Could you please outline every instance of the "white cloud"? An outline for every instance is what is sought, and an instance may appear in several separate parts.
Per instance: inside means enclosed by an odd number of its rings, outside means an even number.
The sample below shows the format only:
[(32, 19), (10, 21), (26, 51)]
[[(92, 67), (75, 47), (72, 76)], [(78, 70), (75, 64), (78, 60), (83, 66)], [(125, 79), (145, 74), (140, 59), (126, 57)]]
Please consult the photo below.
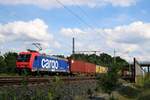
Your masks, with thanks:
[(105, 29), (104, 32), (110, 35), (109, 36), (108, 38), (113, 41), (115, 41), (121, 43), (119, 42), (130, 44), (136, 44), (146, 42), (150, 39), (150, 23), (144, 23), (140, 21), (136, 21), (138, 22), (134, 22), (128, 25), (118, 26), (112, 29)]
[[(77, 43), (76, 48), (78, 48), (82, 50), (101, 50), (102, 52), (113, 53), (114, 48), (118, 51), (117, 55), (120, 55), (124, 57), (129, 60), (130, 59), (131, 61), (131, 57), (137, 57), (141, 60), (145, 60), (150, 58), (148, 55), (149, 55), (150, 47), (149, 49), (150, 41), (150, 23), (146, 23), (141, 21), (138, 21), (131, 23), (128, 25), (124, 25), (113, 27), (115, 28), (94, 29), (88, 30), (90, 29), (85, 30), (79, 29), (75, 30), (70, 28), (64, 28), (61, 30), (61, 34), (69, 38), (69, 37), (73, 37), (72, 36), (71, 30), (78, 34), (74, 35), (76, 36)], [(83, 33), (85, 34), (82, 34)]]
[(136, 0), (105, 0), (115, 6), (123, 6), (124, 7), (129, 6), (136, 3)]
[(50, 8), (61, 7), (61, 5), (56, 1), (59, 1), (66, 6), (74, 6), (78, 5), (83, 6), (87, 6), (92, 8), (94, 7), (98, 7), (110, 4), (114, 6), (116, 6), (127, 7), (132, 5), (136, 3), (136, 0), (0, 0), (0, 4), (9, 5), (17, 5), (21, 4), (26, 5), (33, 5), (38, 6), (44, 8)]
[(85, 32), (85, 31), (78, 28), (72, 28), (74, 29), (68, 28), (63, 28), (59, 31), (61, 31), (61, 35), (62, 33), (63, 35), (69, 37), (67, 36), (72, 37), (76, 37), (76, 36), (80, 37), (85, 35), (89, 33), (87, 32)]
[(6, 45), (6, 48), (10, 48), (9, 44), (13, 43), (13, 46), (16, 46), (16, 48), (25, 48), (24, 45), (30, 44), (30, 46), (33, 42), (37, 42), (41, 43), (44, 48), (52, 47), (55, 48), (59, 48), (60, 46), (60, 45), (55, 39), (54, 41), (54, 37), (53, 34), (48, 32), (48, 27), (44, 21), (40, 19), (34, 19), (36, 20), (26, 21), (28, 22), (22, 21), (18, 21), (10, 22), (6, 24), (0, 24), (0, 40), (3, 40), (1, 41), (0, 42), (4, 45)]

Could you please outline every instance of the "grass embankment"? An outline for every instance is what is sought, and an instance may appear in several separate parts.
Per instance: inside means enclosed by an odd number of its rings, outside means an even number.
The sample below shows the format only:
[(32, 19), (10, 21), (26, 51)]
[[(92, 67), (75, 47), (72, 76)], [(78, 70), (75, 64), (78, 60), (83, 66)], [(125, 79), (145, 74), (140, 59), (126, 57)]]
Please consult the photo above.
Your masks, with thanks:
[(10, 76), (20, 76), (16, 73), (0, 73), (0, 76), (7, 76), (5, 77)]
[(25, 83), (24, 81), (21, 86), (10, 86), (0, 87), (0, 100), (88, 100), (89, 94), (90, 96), (93, 92), (96, 86), (96, 81), (95, 83), (91, 81), (70, 83), (71, 82), (65, 82), (61, 81), (59, 77), (57, 77), (53, 80), (49, 80), (51, 81), (47, 84), (35, 85), (27, 85), (26, 81)]
[[(117, 85), (117, 88), (111, 93), (112, 98), (109, 97), (111, 96), (107, 94), (102, 92), (100, 89), (96, 88), (96, 84), (94, 83), (86, 82), (88, 83), (81, 83), (69, 84), (71, 83), (65, 84), (61, 81), (60, 81), (58, 77), (47, 85), (27, 86), (27, 84), (23, 82), (22, 86), (12, 87), (0, 87), (0, 100), (67, 100), (65, 99), (72, 100), (91, 100), (89, 99), (96, 100), (110, 100), (108, 99), (115, 100), (149, 100), (150, 98), (150, 79), (148, 75), (146, 75), (146, 77), (136, 83), (131, 83), (121, 80), (118, 82), (121, 83)], [(10, 74), (2, 74), (2, 76), (10, 76)], [(17, 76), (17, 74), (12, 74), (15, 76)], [(100, 84), (102, 83), (97, 83)]]

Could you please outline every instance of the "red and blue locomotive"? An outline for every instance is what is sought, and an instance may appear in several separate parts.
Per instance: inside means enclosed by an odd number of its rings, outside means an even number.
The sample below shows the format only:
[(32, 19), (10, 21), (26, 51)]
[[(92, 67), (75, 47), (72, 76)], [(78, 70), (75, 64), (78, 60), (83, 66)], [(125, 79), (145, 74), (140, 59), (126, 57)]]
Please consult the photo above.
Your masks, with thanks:
[(24, 71), (29, 72), (38, 72), (36, 71), (43, 72), (48, 72), (63, 73), (69, 73), (69, 63), (67, 59), (58, 58), (58, 57), (49, 56), (42, 54), (39, 53), (39, 52), (31, 50), (26, 51), (28, 52), (20, 52), (18, 56), (16, 64), (17, 70), (20, 73)]

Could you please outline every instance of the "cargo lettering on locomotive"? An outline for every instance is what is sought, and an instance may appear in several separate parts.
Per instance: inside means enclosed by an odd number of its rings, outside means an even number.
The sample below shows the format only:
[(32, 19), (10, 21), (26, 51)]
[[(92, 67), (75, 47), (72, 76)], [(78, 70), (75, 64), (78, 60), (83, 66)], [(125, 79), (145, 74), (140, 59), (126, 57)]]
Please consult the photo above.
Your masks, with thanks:
[(58, 69), (59, 66), (58, 61), (55, 60), (43, 59), (42, 58), (41, 63), (42, 68), (49, 68), (54, 69)]

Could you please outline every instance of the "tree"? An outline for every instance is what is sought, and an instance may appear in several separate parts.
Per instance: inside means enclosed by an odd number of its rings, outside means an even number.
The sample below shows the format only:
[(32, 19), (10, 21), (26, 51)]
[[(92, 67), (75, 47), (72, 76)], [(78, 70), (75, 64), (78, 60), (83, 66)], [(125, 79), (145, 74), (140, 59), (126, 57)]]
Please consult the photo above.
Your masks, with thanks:
[(5, 53), (4, 56), (5, 60), (4, 60), (6, 64), (6, 67), (5, 67), (8, 73), (14, 73), (15, 72), (16, 64), (17, 53), (13, 52), (7, 52), (9, 53)]
[(6, 68), (5, 70), (6, 64), (4, 60), (4, 57), (2, 56), (0, 56), (0, 73), (6, 72)]
[(127, 61), (118, 56), (116, 58), (116, 62), (117, 66), (121, 69), (124, 67), (128, 66), (129, 64)]
[(100, 59), (102, 63), (102, 65), (106, 66), (110, 66), (112, 64), (113, 60), (111, 56), (105, 53), (101, 53), (103, 54), (100, 54), (99, 60)]
[(111, 66), (111, 70), (108, 70), (110, 71), (106, 74), (102, 75), (98, 78), (98, 84), (100, 88), (103, 92), (107, 93), (111, 96), (112, 91), (114, 91), (118, 85), (118, 78), (119, 78), (117, 73), (116, 64), (111, 64), (110, 68)]
[(63, 55), (53, 55), (54, 57), (65, 58), (65, 56)]

